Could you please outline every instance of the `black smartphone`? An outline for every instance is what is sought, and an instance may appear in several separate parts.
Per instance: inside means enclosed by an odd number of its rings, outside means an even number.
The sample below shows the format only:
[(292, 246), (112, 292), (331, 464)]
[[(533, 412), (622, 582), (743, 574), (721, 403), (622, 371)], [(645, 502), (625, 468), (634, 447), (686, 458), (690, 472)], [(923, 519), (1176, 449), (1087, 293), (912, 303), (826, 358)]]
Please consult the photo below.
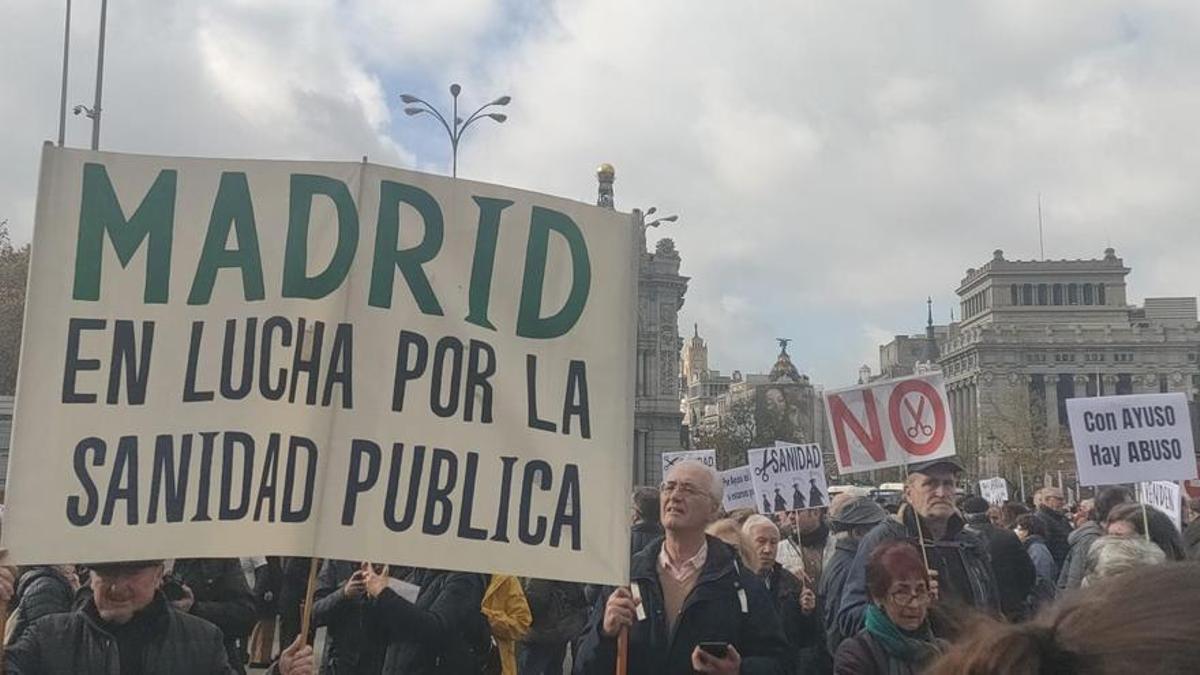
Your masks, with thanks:
[(717, 658), (725, 658), (728, 652), (728, 644), (724, 642), (702, 641), (698, 645), (701, 650)]

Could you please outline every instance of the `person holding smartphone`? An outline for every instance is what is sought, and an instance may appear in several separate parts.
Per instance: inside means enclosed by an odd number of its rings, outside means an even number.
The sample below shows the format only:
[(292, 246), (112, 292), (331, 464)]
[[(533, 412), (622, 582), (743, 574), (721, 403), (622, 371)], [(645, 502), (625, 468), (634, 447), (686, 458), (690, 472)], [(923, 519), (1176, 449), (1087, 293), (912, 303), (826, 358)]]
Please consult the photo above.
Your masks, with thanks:
[(778, 615), (762, 582), (740, 559), (738, 552), (724, 542), (705, 535), (705, 527), (717, 517), (722, 503), (723, 485), (715, 470), (697, 461), (683, 461), (671, 466), (661, 487), (660, 510), (665, 536), (642, 549), (631, 561), (631, 583), (598, 600), (592, 620), (581, 641), (575, 664), (576, 675), (609, 675), (614, 671), (619, 633), (628, 631), (628, 673), (632, 675), (664, 675), (668, 673), (779, 674), (789, 673), (791, 662)]

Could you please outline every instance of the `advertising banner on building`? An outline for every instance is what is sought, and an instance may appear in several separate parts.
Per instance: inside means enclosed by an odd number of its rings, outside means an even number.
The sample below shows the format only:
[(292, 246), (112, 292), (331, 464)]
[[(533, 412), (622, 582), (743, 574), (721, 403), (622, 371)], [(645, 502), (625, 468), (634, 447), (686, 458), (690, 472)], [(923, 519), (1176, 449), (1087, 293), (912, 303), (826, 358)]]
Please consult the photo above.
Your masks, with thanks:
[(635, 225), (627, 215), (545, 195), (362, 163), (222, 160), (96, 153), (46, 146), (42, 159), (7, 497), (11, 509), (2, 532), (12, 565), (176, 557), (311, 556), (614, 584), (628, 581), (627, 500), (632, 471), (625, 450), (631, 437), (636, 293)]
[(752, 476), (755, 504), (760, 513), (767, 514), (800, 509), (825, 507), (829, 503), (827, 482), (821, 448), (816, 444), (776, 446), (749, 450), (747, 454)]
[(846, 474), (905, 465), (910, 463), (955, 455), (956, 451), (950, 413), (941, 372), (912, 377), (885, 381), (825, 393), (826, 411), (839, 474)]
[(698, 461), (712, 468), (716, 469), (716, 453), (715, 449), (704, 449), (700, 450), (696, 450), (662, 453), (662, 475), (665, 480), (668, 468), (681, 461), (688, 460)]
[(1008, 501), (1008, 489), (1006, 479), (999, 477), (994, 478), (979, 480), (980, 491), (981, 497), (986, 500), (989, 504), (996, 505), (1002, 505)]
[(1182, 504), (1180, 488), (1179, 484), (1168, 481), (1151, 481), (1139, 483), (1139, 492), (1142, 503), (1157, 508), (1168, 515), (1178, 530), (1182, 530)]
[(1078, 470), (1079, 483), (1085, 485), (1107, 485), (1159, 480), (1177, 481), (1197, 478), (1197, 466), (1187, 401), (1184, 393), (1175, 393), (1075, 398), (1066, 402)]

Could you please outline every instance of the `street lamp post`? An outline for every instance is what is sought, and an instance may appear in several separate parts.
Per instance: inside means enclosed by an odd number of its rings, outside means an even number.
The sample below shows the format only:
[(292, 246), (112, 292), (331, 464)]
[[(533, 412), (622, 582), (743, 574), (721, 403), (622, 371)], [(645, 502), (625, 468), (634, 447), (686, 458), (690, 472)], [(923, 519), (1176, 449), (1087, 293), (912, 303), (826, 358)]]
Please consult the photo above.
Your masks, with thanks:
[(480, 107), (464, 120), (458, 114), (458, 97), (461, 92), (461, 86), (455, 83), (449, 89), (452, 96), (452, 125), (433, 105), (421, 98), (408, 94), (401, 94), (400, 99), (408, 106), (404, 108), (405, 115), (414, 116), (420, 114), (429, 114), (437, 119), (448, 135), (451, 144), (452, 156), (452, 176), (457, 177), (457, 152), (462, 137), (468, 127), (475, 122), (486, 117), (498, 123), (506, 122), (507, 115), (496, 112), (484, 112), (490, 108), (506, 106), (511, 102), (511, 97), (506, 94)]
[[(646, 221), (644, 226), (647, 228), (657, 227), (664, 223), (675, 222), (678, 220), (678, 215), (672, 214), (674, 215), (665, 216)], [(657, 212), (657, 207), (652, 206), (644, 212), (644, 217), (648, 219)]]
[[(91, 107), (84, 105), (75, 105), (72, 112), (76, 115), (83, 114), (92, 120), (92, 129), (91, 150), (98, 150), (100, 133), (104, 62), (106, 31), (107, 0), (101, 0), (101, 6), (97, 63), (97, 70), (94, 101)], [(64, 92), (65, 90), (65, 64), (64, 66)]]

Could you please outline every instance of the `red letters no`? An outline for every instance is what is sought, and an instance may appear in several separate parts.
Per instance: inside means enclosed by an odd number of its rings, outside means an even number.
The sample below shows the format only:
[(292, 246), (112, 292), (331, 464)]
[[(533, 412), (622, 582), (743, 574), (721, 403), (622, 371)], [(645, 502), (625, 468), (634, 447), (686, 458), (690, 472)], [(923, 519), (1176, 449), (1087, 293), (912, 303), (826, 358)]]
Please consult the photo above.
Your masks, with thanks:
[(863, 428), (862, 423), (852, 414), (840, 395), (835, 394), (828, 397), (828, 402), (840, 467), (847, 468), (852, 466), (849, 447), (845, 431), (848, 427), (874, 460), (882, 463), (887, 456), (875, 401), (872, 391), (868, 389), (861, 392), (869, 430)]

